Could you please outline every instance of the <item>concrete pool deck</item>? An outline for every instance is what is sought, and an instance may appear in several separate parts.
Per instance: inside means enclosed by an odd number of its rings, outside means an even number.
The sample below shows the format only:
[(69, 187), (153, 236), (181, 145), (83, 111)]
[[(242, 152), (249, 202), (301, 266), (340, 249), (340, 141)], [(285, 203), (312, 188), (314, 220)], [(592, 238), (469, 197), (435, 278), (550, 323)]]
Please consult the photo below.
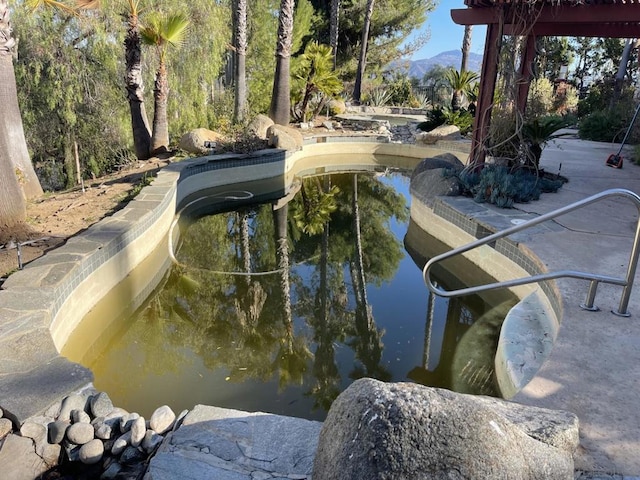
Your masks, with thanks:
[[(575, 456), (575, 470), (640, 477), (640, 416), (638, 412), (640, 393), (640, 275), (637, 271), (629, 305), (630, 318), (615, 316), (610, 310), (617, 310), (623, 288), (604, 284), (599, 286), (594, 304), (602, 309), (597, 312), (584, 311), (579, 305), (585, 301), (589, 284), (585, 280), (561, 279), (556, 281), (562, 297), (563, 311), (559, 334), (550, 356), (533, 379), (513, 400), (524, 404), (574, 412), (580, 420), (580, 447)], [(517, 241), (524, 243), (536, 255), (549, 271), (572, 270), (624, 277), (638, 220), (638, 210), (628, 198), (613, 197), (556, 218), (552, 229), (517, 233)], [(543, 194), (540, 200), (527, 204), (518, 204), (515, 209), (505, 210), (474, 203), (468, 198), (469, 215), (480, 222), (503, 229), (513, 225), (510, 221), (547, 213), (608, 189), (621, 187), (640, 194), (640, 167), (627, 160), (621, 170), (607, 167), (604, 160), (620, 146), (565, 138), (550, 143), (544, 150), (541, 165), (549, 173), (560, 172), (570, 180), (556, 194)], [(613, 478), (607, 476), (589, 478)]]

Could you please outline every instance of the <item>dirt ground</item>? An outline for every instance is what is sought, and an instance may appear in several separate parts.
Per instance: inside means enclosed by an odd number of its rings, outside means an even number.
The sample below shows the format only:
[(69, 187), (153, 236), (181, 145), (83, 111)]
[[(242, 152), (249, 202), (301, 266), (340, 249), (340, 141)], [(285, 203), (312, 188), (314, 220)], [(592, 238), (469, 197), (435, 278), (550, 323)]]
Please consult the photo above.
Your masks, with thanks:
[(147, 178), (155, 175), (158, 169), (167, 164), (166, 160), (153, 159), (148, 161), (141, 162), (113, 174), (85, 183), (84, 190), (79, 186), (71, 190), (62, 192), (46, 193), (42, 197), (29, 202), (27, 206), (27, 231), (12, 232), (12, 236), (18, 240), (21, 246), (18, 250), (15, 240), (0, 245), (0, 284), (9, 274), (18, 269), (20, 253), (21, 262), (25, 264), (43, 255), (48, 251), (61, 245), (69, 238), (77, 234), (103, 218), (112, 214), (123, 207), (130, 199), (131, 192)]

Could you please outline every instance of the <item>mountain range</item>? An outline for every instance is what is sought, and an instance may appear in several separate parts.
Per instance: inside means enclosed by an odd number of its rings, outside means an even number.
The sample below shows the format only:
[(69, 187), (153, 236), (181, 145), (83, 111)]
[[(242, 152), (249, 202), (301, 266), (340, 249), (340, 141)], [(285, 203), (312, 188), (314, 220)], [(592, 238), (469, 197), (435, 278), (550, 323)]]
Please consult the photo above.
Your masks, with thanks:
[[(452, 50), (439, 53), (433, 57), (417, 60), (399, 62), (398, 68), (402, 68), (406, 71), (408, 67), (409, 76), (421, 79), (433, 66), (438, 65), (445, 67), (453, 67), (459, 70), (462, 55), (460, 50)], [(468, 59), (468, 70), (478, 72), (480, 72), (482, 60), (482, 55), (470, 52)]]

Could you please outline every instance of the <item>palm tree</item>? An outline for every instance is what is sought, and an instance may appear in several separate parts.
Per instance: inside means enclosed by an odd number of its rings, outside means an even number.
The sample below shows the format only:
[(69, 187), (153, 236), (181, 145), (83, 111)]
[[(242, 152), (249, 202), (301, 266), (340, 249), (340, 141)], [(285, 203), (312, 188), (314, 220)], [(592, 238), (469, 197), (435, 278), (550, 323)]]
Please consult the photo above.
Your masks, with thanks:
[[(125, 53), (125, 84), (130, 110), (135, 153), (138, 159), (144, 160), (149, 158), (151, 141), (151, 133), (144, 103), (144, 91), (141, 56), (141, 42), (139, 16), (141, 0), (126, 0), (127, 10), (123, 16), (126, 18), (127, 30), (124, 41)], [(91, 9), (100, 7), (100, 0), (75, 0), (81, 9)]]
[(453, 69), (448, 70), (445, 76), (446, 80), (453, 91), (451, 103), (451, 108), (454, 112), (460, 110), (464, 98), (473, 88), (476, 81), (479, 77), (477, 73), (465, 70), (459, 71)]
[(312, 96), (319, 93), (322, 97), (313, 113), (316, 115), (325, 103), (326, 98), (334, 96), (341, 92), (343, 88), (342, 84), (331, 65), (332, 59), (331, 48), (325, 45), (320, 45), (316, 42), (312, 42), (306, 48), (304, 53), (299, 57), (300, 61), (294, 70), (293, 76), (300, 89), (300, 101), (299, 116), (301, 121), (307, 121), (309, 105)]
[(462, 54), (460, 71), (466, 71), (467, 69), (468, 58), (471, 47), (472, 37), (472, 25), (465, 25), (464, 29), (464, 33), (461, 51)]
[(375, 0), (367, 0), (367, 4), (361, 42), (361, 49), (358, 64), (353, 97), (356, 104), (359, 104), (361, 100), (361, 93), (364, 76), (369, 33)]
[(140, 33), (143, 42), (156, 48), (159, 64), (156, 74), (154, 90), (154, 107), (153, 130), (151, 141), (150, 152), (152, 154), (168, 151), (169, 141), (167, 111), (167, 103), (169, 91), (166, 58), (167, 51), (169, 46), (179, 46), (182, 42), (186, 33), (189, 22), (188, 18), (182, 14), (175, 14), (168, 16), (156, 16), (151, 18), (148, 25), (142, 28)]
[(142, 73), (140, 28), (138, 20), (140, 0), (126, 0), (129, 7), (127, 14), (127, 30), (124, 42), (126, 67), (125, 74), (125, 83), (130, 109), (134, 146), (136, 155), (140, 160), (149, 158), (151, 142), (151, 133), (144, 103), (144, 90)]
[(247, 0), (234, 0), (234, 54), (235, 58), (234, 67), (234, 85), (235, 91), (234, 114), (234, 123), (241, 123), (244, 119), (246, 113), (247, 103), (246, 63), (247, 41)]
[(269, 116), (276, 124), (285, 125), (289, 125), (290, 105), (290, 59), (293, 36), (294, 0), (281, 0), (279, 17), (278, 36), (276, 50), (276, 65)]
[[(24, 198), (29, 199), (40, 196), (43, 192), (29, 155), (24, 134), (21, 114), (19, 109), (13, 62), (13, 53), (16, 43), (12, 35), (12, 28), (7, 0), (0, 0), (0, 105), (2, 105), (0, 116), (0, 163), (2, 167), (3, 186), (0, 199), (2, 218), (7, 215), (6, 219), (1, 223), (14, 224), (24, 219)], [(4, 196), (15, 196), (16, 186), (19, 193), (15, 198), (9, 199)]]

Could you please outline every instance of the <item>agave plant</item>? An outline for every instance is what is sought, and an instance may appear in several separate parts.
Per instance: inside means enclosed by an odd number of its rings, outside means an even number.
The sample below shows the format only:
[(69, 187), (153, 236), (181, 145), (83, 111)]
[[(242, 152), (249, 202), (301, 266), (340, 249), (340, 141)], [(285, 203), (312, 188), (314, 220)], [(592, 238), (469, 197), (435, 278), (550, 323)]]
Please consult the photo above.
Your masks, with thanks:
[(369, 94), (368, 102), (370, 106), (383, 106), (388, 104), (391, 99), (392, 95), (387, 89), (383, 88), (374, 88)]

